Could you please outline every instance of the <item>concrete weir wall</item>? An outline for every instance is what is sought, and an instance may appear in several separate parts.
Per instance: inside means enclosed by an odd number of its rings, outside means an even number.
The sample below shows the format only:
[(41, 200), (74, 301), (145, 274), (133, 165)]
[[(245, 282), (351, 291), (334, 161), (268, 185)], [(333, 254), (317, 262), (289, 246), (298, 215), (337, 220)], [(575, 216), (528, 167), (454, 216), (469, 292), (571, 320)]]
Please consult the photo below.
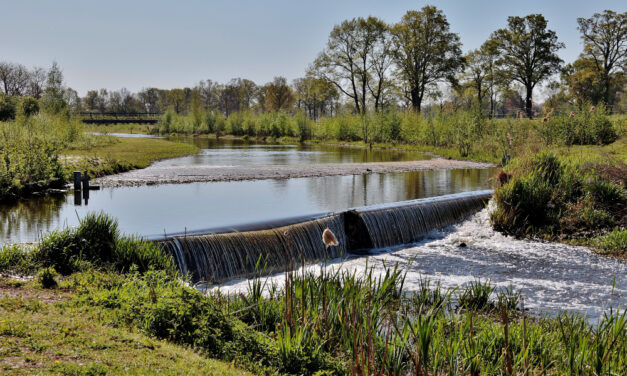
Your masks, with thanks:
[[(283, 220), (181, 234), (176, 234), (154, 240), (161, 244), (162, 248), (171, 255), (182, 273), (189, 274), (193, 282), (217, 283), (231, 279), (284, 271), (304, 263), (340, 257), (348, 253), (366, 253), (371, 249), (407, 244), (420, 240), (429, 231), (451, 225), (484, 208), (492, 193), (492, 189), (443, 196), (356, 208), (339, 212), (292, 218)], [(339, 241), (339, 246), (326, 248), (320, 238), (325, 228), (331, 229)]]

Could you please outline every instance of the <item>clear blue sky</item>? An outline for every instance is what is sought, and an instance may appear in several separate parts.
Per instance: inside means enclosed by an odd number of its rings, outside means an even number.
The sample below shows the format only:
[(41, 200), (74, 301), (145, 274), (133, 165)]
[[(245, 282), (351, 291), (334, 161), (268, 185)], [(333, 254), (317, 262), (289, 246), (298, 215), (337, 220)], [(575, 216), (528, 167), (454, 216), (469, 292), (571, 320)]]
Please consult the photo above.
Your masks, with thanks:
[(566, 62), (574, 60), (582, 49), (575, 18), (588, 16), (606, 9), (624, 12), (627, 7), (625, 0), (569, 1), (539, 0), (505, 1), (469, 0), (408, 1), (396, 0), (333, 0), (301, 1), (292, 0), (172, 1), (152, 1), (114, 0), (100, 1), (0, 0), (0, 61), (18, 62), (30, 66), (48, 66), (55, 59), (63, 69), (67, 85), (84, 94), (88, 89), (97, 88), (119, 89), (125, 87), (132, 91), (151, 86), (166, 88), (192, 86), (202, 79), (211, 79), (223, 82), (235, 77), (249, 78), (261, 85), (278, 75), (292, 79), (302, 76), (307, 66), (324, 47), (329, 33), (334, 25), (352, 17), (374, 15), (390, 23), (397, 22), (407, 10), (432, 4), (443, 10), (449, 21), (452, 30), (460, 35), (464, 51), (478, 47), (494, 30), (505, 26), (507, 16), (541, 13), (549, 20), (549, 26), (567, 46), (559, 53)]

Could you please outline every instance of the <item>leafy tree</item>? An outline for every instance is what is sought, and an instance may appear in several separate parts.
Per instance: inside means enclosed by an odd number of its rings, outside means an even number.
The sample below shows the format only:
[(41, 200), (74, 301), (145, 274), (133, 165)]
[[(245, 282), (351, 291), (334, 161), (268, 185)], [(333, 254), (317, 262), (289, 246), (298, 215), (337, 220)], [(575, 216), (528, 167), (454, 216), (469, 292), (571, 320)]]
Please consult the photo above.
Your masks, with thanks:
[(42, 107), (47, 113), (54, 114), (60, 114), (67, 113), (68, 109), (68, 105), (64, 98), (65, 90), (63, 83), (63, 75), (61, 70), (56, 61), (54, 61), (48, 73), (46, 84), (42, 99)]
[(289, 110), (293, 105), (295, 101), (295, 98), (292, 90), (284, 77), (275, 77), (273, 81), (264, 87), (263, 101), (264, 109), (267, 111), (274, 111)]
[(491, 41), (487, 41), (478, 49), (468, 52), (465, 56), (465, 69), (462, 75), (463, 82), (463, 86), (471, 88), (475, 94), (479, 108), (483, 109), (484, 105), (484, 99), (488, 96), (490, 102), (489, 109), (490, 116), (493, 116), (495, 108), (495, 102), (496, 88), (500, 80), (495, 68), (498, 52), (495, 45)]
[(521, 83), (525, 88), (525, 110), (528, 117), (533, 117), (532, 108), (533, 104), (532, 95), (535, 86), (560, 70), (562, 61), (557, 55), (556, 51), (565, 46), (559, 41), (555, 32), (547, 29), (547, 20), (540, 14), (532, 14), (524, 17), (508, 17), (508, 27), (495, 31), (492, 35), (492, 39), (501, 53), (501, 57), (498, 62), (502, 69), (500, 73), (509, 79)]
[(403, 17), (399, 23), (392, 28), (392, 37), (394, 45), (394, 59), (404, 83), (407, 87), (407, 95), (414, 109), (420, 112), (422, 103), (429, 88), (442, 80), (454, 81), (454, 75), (461, 69), (463, 61), (459, 36), (449, 30), (449, 24), (442, 11), (433, 6), (425, 6), (419, 11), (408, 11)]
[(589, 67), (600, 76), (603, 91), (602, 96), (605, 103), (612, 104), (612, 83), (616, 78), (616, 76), (623, 72), (627, 63), (627, 12), (619, 13), (609, 10), (605, 10), (602, 14), (596, 13), (590, 18), (577, 18), (578, 28), (581, 33), (581, 37), (584, 43), (584, 49), (581, 58), (594, 63)]
[(387, 25), (378, 18), (372, 17), (365, 19), (361, 17), (343, 21), (340, 25), (336, 25), (331, 32), (325, 50), (318, 56), (310, 70), (312, 74), (333, 83), (339, 90), (353, 101), (357, 112), (362, 114), (366, 112), (366, 103), (370, 92), (375, 99), (375, 108), (379, 103), (381, 94), (385, 84), (385, 73), (389, 65), (387, 51), (385, 44), (388, 31)]
[(307, 77), (296, 79), (293, 84), (295, 91), (298, 109), (305, 108), (310, 119), (316, 119), (321, 115), (331, 115), (333, 110), (333, 106), (338, 97), (338, 92), (333, 83), (325, 79), (308, 76)]

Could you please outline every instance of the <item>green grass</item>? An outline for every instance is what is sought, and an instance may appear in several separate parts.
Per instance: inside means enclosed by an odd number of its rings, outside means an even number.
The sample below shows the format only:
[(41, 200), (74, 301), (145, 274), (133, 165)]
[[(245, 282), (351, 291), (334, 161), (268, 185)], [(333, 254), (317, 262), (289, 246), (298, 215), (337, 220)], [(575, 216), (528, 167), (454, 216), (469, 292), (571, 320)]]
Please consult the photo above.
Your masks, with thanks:
[[(88, 171), (92, 177), (106, 175), (146, 167), (152, 163), (159, 160), (178, 157), (197, 153), (198, 149), (190, 144), (160, 139), (115, 137), (113, 142), (106, 145), (98, 146), (86, 149), (66, 149), (62, 151), (62, 159), (65, 164), (65, 168), (68, 173), (73, 170)], [(95, 136), (99, 137), (111, 137), (109, 136)]]
[(85, 132), (112, 133), (120, 133), (143, 134), (149, 134), (153, 133), (154, 126), (147, 124), (127, 124), (122, 123), (118, 124), (106, 124), (101, 125), (87, 124), (83, 127)]
[(110, 375), (223, 375), (244, 376), (250, 374), (227, 363), (207, 358), (189, 348), (153, 338), (124, 326), (114, 327), (103, 322), (100, 310), (76, 306), (70, 300), (75, 291), (65, 289), (43, 290), (31, 284), (21, 285), (0, 280), (0, 374), (5, 375)]

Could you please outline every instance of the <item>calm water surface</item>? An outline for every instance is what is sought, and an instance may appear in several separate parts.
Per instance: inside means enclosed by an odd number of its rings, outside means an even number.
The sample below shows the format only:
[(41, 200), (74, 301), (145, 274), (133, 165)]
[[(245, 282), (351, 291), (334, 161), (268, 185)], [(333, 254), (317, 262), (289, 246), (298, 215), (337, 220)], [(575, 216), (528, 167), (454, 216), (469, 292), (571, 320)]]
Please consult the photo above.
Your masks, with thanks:
[[(149, 236), (177, 232), (190, 231), (339, 210), (351, 207), (399, 201), (490, 188), (493, 169), (451, 170), (404, 173), (251, 181), (199, 183), (117, 188), (106, 188), (99, 191), (90, 191), (88, 197), (72, 193), (33, 198), (0, 208), (0, 242), (5, 243), (36, 241), (42, 234), (63, 226), (73, 226), (90, 211), (103, 211), (118, 219), (122, 232)], [(267, 145), (233, 140), (220, 141), (204, 138), (181, 138), (181, 142), (191, 142), (204, 149), (201, 154), (158, 162), (163, 165), (192, 165), (196, 164), (229, 165), (294, 164), (409, 160), (425, 158), (424, 154), (415, 152), (324, 146)]]

